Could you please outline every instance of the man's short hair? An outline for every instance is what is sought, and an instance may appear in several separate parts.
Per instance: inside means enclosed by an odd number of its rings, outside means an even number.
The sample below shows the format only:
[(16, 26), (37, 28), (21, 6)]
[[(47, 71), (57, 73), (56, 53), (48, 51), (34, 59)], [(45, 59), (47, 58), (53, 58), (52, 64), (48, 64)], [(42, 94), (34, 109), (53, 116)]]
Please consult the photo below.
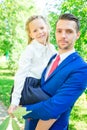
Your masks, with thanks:
[(76, 31), (78, 32), (80, 29), (80, 23), (77, 17), (72, 14), (68, 13), (67, 13), (60, 15), (58, 21), (57, 19), (57, 23), (59, 20), (68, 20), (75, 21), (76, 25)]

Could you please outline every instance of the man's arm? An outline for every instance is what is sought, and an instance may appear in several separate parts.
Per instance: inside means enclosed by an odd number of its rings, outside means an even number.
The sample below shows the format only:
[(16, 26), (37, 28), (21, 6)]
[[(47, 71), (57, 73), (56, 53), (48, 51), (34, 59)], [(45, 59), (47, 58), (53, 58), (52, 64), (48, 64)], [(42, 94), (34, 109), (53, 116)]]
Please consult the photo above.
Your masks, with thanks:
[(77, 72), (73, 73), (68, 79), (61, 87), (59, 90), (58, 88), (58, 90), (54, 96), (45, 101), (42, 101), (42, 102), (31, 105), (26, 106), (28, 112), (30, 109), (32, 112), (24, 116), (25, 119), (29, 118), (38, 119), (46, 120), (53, 119), (57, 119), (59, 116), (60, 115), (71, 107), (72, 107), (75, 102), (81, 94), (82, 94), (86, 87), (87, 83), (87, 67), (86, 70), (82, 71), (83, 70), (77, 70)]

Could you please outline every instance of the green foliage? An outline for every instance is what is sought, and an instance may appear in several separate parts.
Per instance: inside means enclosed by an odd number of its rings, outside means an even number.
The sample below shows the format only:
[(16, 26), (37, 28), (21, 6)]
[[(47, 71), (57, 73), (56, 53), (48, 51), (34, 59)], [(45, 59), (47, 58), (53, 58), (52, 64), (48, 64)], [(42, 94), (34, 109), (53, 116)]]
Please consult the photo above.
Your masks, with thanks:
[(14, 70), (14, 72), (17, 67), (17, 63), (16, 62), (18, 61), (20, 53), (21, 53), (22, 49), (26, 46), (27, 42), (27, 39), (25, 31), (25, 23), (28, 17), (29, 17), (34, 13), (32, 12), (36, 12), (36, 10), (34, 6), (34, 1), (32, 0), (25, 0), (27, 1), (23, 0), (21, 1), (15, 0), (3, 0), (0, 4), (0, 55), (4, 55), (7, 51), (9, 54), (9, 61), (8, 63), (10, 68)]
[(18, 124), (17, 125), (17, 121), (14, 120), (14, 117), (12, 120), (12, 126), (13, 130), (20, 130), (20, 128)]
[(72, 1), (74, 0), (65, 0), (67, 1), (63, 1), (62, 0), (61, 5), (60, 7), (59, 4), (55, 3), (57, 4), (53, 7), (56, 8), (56, 11), (50, 11), (48, 16), (50, 24), (52, 29), (51, 30), (51, 42), (55, 45), (56, 45), (55, 42), (56, 44), (55, 35), (55, 24), (58, 18), (58, 16), (61, 12), (61, 14), (64, 13), (71, 13), (78, 17), (80, 21), (81, 25), (80, 29), (81, 35), (79, 39), (75, 45), (76, 50), (78, 50), (78, 51), (87, 62), (87, 1), (85, 0), (81, 0), (77, 1), (79, 0)]
[(13, 74), (10, 70), (9, 71), (7, 66), (6, 63), (1, 64), (0, 62), (0, 100), (3, 101), (6, 106), (8, 106), (10, 102), (9, 103), (10, 99), (9, 101), (10, 96), (11, 88), (13, 84)]
[[(20, 130), (20, 129), (19, 125), (18, 125), (16, 120), (13, 118), (8, 117), (1, 123), (0, 128), (0, 130), (6, 130), (7, 129), (9, 124), (11, 123), (13, 130)], [(9, 121), (12, 120), (12, 122)]]
[(0, 130), (6, 130), (7, 127), (9, 123), (9, 119), (11, 118), (7, 117), (2, 123), (0, 126)]
[(75, 46), (76, 48), (79, 52), (84, 58), (86, 61), (87, 59), (87, 21), (86, 23), (87, 19), (87, 1), (85, 0), (78, 0), (80, 1), (76, 0), (74, 1), (72, 0), (67, 0), (62, 4), (61, 9), (61, 13), (71, 13), (78, 17), (80, 21), (80, 26), (81, 30), (80, 28), (81, 35)]
[(87, 95), (87, 88), (85, 92)]
[(86, 130), (87, 128), (87, 111), (86, 113), (87, 109), (87, 103), (86, 105), (87, 100), (86, 95), (84, 92), (83, 95), (79, 98), (75, 104), (74, 108), (72, 110), (70, 120), (70, 130)]
[(54, 13), (53, 12), (48, 15), (48, 19), (49, 21), (51, 30), (50, 31), (50, 42), (54, 44), (57, 49), (57, 46), (55, 36), (55, 28), (56, 30), (55, 26), (56, 28), (56, 23), (58, 16)]

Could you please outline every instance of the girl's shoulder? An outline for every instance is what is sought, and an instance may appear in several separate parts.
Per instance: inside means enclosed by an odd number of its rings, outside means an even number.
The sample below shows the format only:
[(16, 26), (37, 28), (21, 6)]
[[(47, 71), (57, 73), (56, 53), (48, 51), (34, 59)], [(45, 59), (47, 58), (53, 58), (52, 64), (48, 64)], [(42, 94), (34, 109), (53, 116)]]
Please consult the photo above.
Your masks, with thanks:
[(33, 44), (28, 44), (24, 49), (21, 54), (21, 57), (25, 57), (31, 55), (33, 55), (34, 51), (34, 49), (32, 45)]
[(56, 48), (55, 47), (52, 43), (48, 43), (50, 47)]
[(53, 52), (56, 53), (57, 53), (57, 51), (55, 47), (52, 43), (49, 43), (48, 45)]
[(29, 51), (34, 49), (34, 43), (31, 43), (27, 45), (25, 49), (25, 51)]

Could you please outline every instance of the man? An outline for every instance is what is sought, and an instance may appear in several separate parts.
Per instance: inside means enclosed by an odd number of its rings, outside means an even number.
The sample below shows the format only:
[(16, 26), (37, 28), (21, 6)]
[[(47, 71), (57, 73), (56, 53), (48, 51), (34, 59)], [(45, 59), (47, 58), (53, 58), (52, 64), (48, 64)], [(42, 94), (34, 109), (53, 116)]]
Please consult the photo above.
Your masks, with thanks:
[(70, 113), (74, 104), (79, 97), (84, 91), (87, 85), (87, 63), (84, 62), (84, 61), (75, 50), (74, 47), (75, 41), (79, 38), (80, 34), (79, 29), (79, 22), (77, 18), (71, 14), (64, 14), (59, 17), (59, 18), (56, 25), (56, 40), (59, 48), (58, 53), (59, 56), (60, 54), (60, 59), (58, 67), (49, 75), (50, 69), (54, 61), (57, 56), (55, 55), (52, 57), (44, 71), (42, 75), (41, 82), (41, 87), (43, 90), (45, 92), (52, 97), (47, 100), (31, 105), (25, 106), (27, 107), (27, 111), (32, 111), (32, 112), (24, 116), (25, 119), (30, 118), (32, 118), (33, 123), (34, 122), (40, 119), (43, 120), (56, 119), (56, 122), (51, 126), (50, 130), (66, 130), (68, 129), (69, 119)]

